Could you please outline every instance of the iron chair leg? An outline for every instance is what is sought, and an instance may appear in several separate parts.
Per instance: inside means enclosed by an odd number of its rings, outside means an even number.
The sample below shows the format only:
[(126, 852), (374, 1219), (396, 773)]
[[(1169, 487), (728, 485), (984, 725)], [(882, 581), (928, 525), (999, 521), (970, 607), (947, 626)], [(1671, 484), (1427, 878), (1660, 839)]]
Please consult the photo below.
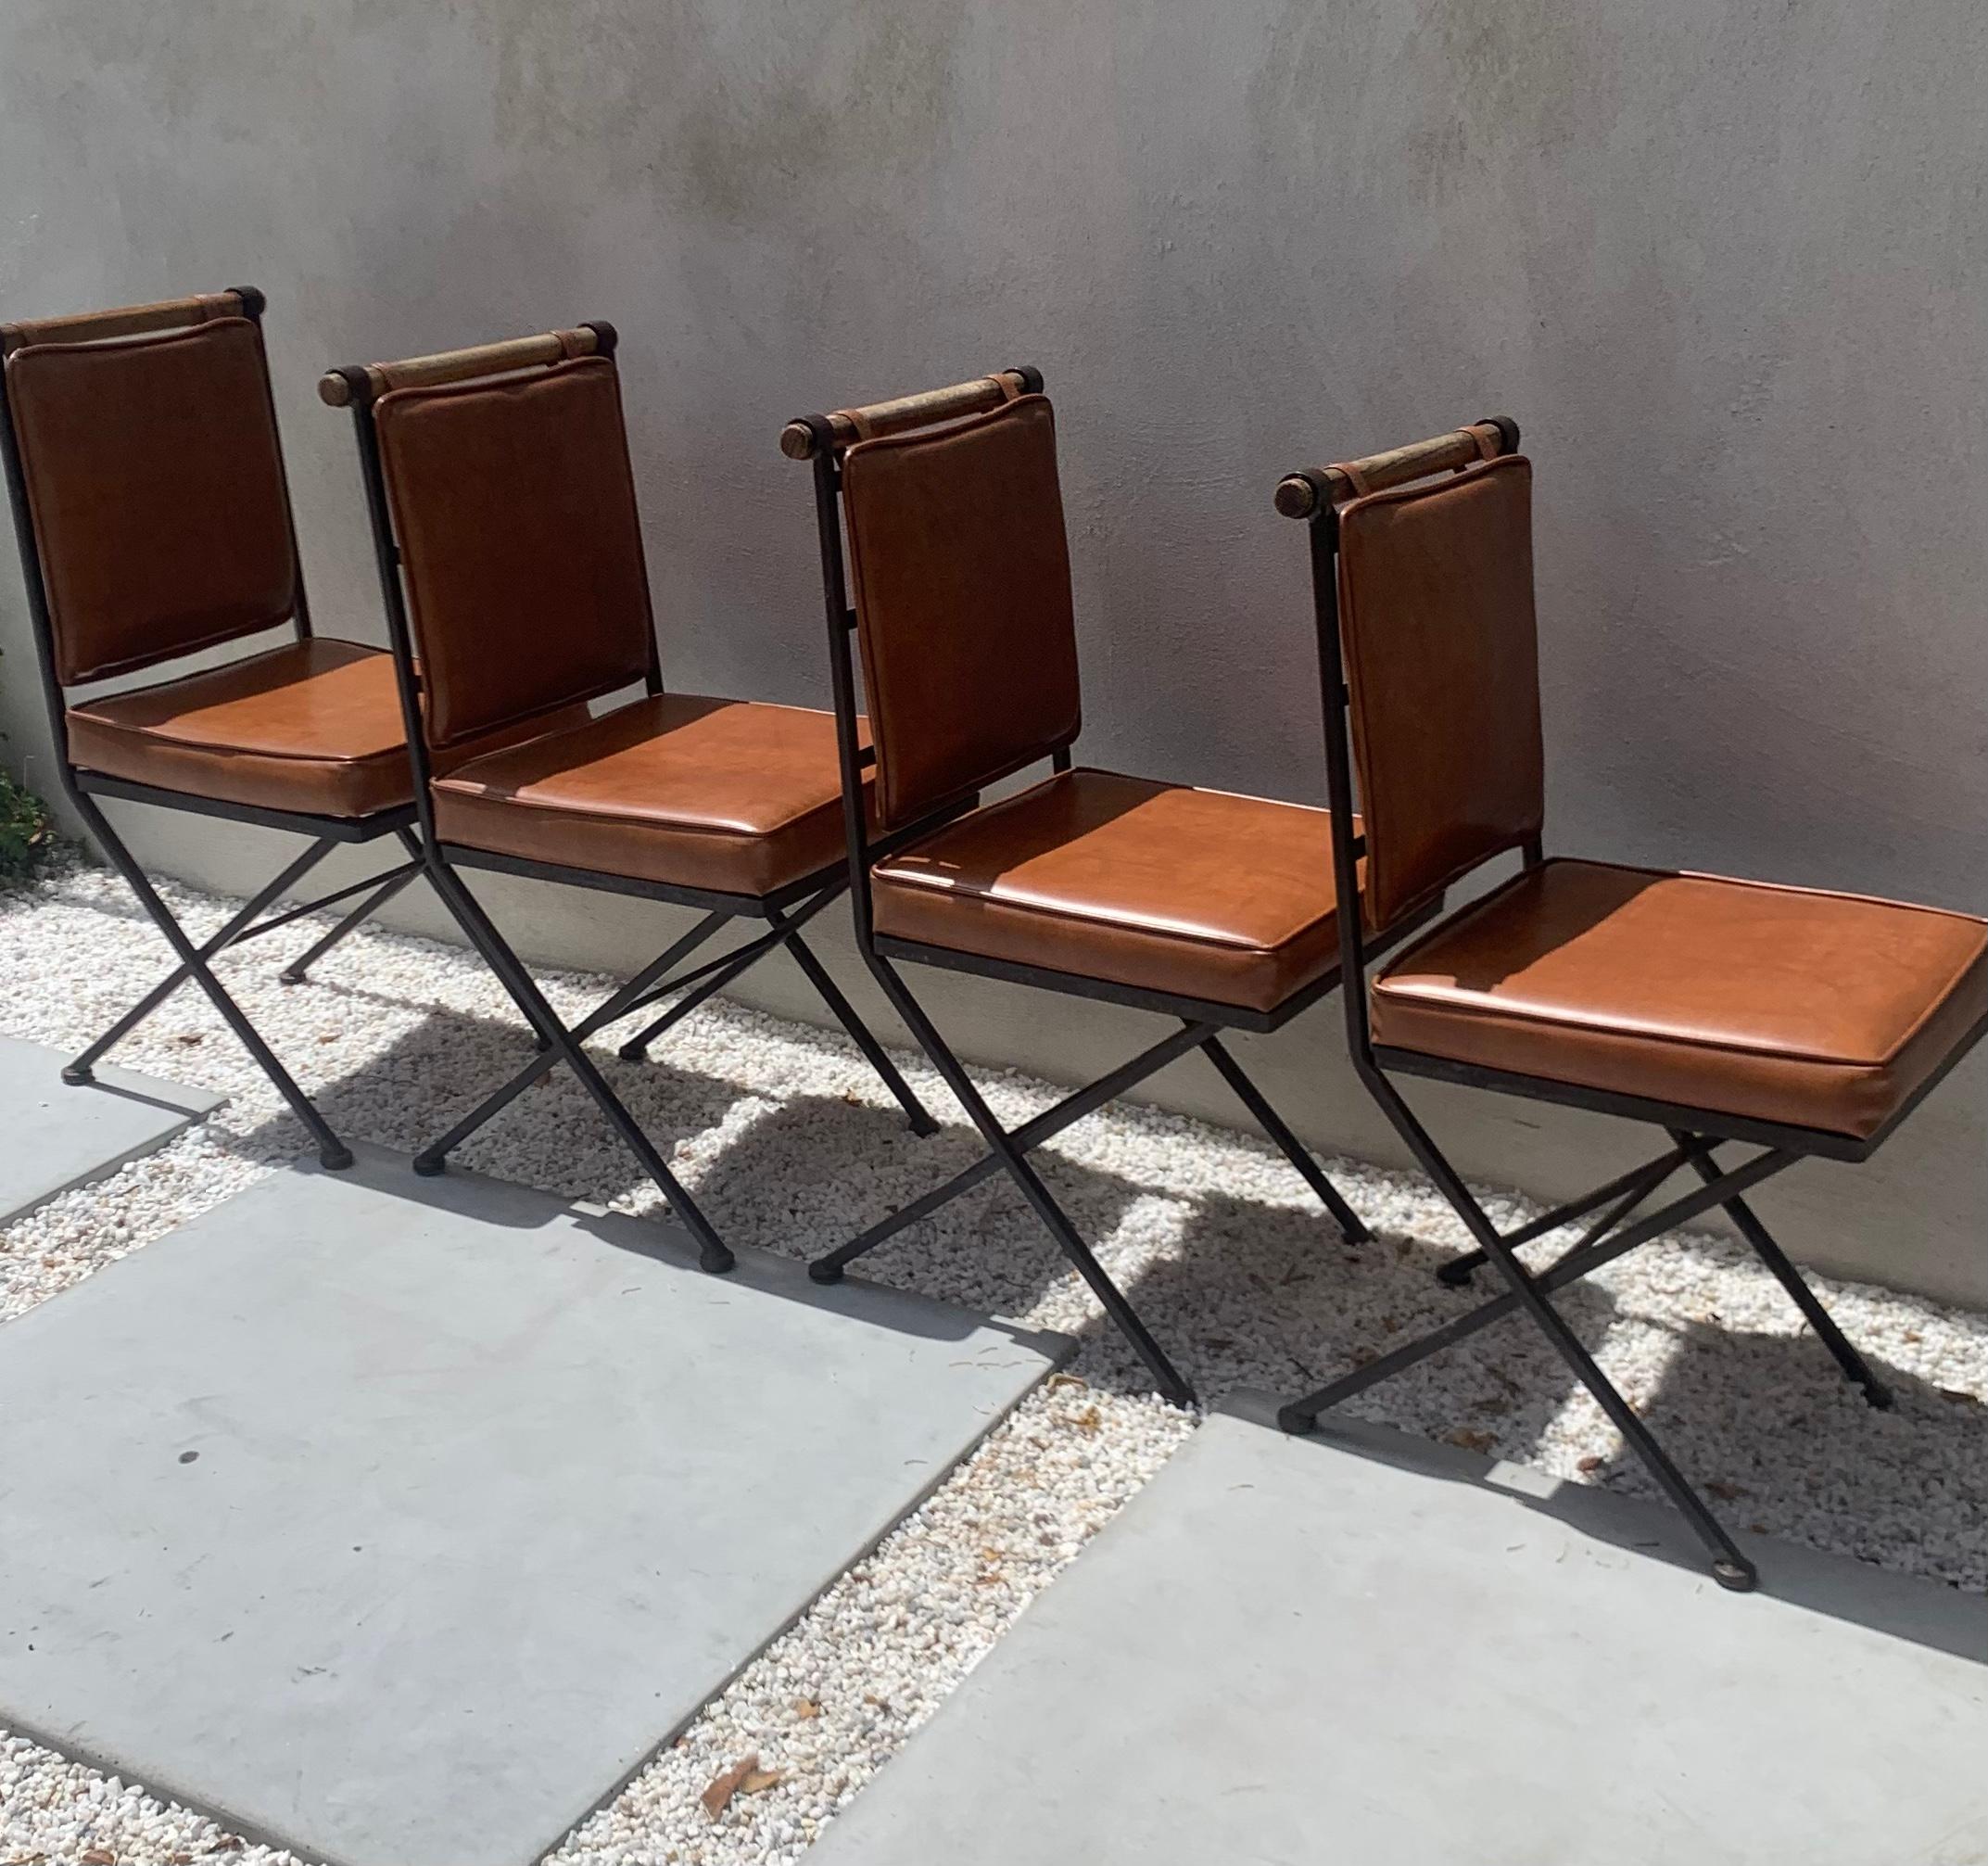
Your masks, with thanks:
[[(209, 961), (232, 944), (273, 902), (329, 855), (336, 844), (326, 839), (315, 842), (263, 888), (196, 951), (201, 961)], [(95, 1064), (183, 985), (191, 974), (187, 964), (180, 964), (63, 1069), (63, 1080), (74, 1085), (92, 1081)]]
[(728, 959), (721, 974), (706, 982), (692, 999), (679, 1002), (621, 1047), (619, 1053), (626, 1060), (644, 1060), (650, 1047), (662, 1033), (750, 967), (775, 943), (785, 946), (813, 987), (904, 1110), (912, 1131), (923, 1136), (937, 1132), (937, 1124), (854, 1008), (800, 935), (802, 928), (817, 911), (842, 892), (845, 884), (838, 884), (809, 900), (791, 916), (777, 908), (768, 908), (769, 935), (740, 948)]
[[(1213, 1027), (1200, 1023), (1185, 1023), (1177, 1031), (1103, 1077), (1068, 1096), (1011, 1132), (1010, 1138), (1019, 1151), (1029, 1152), (1170, 1062), (1197, 1047)], [(809, 1272), (817, 1282), (833, 1282), (848, 1264), (1003, 1170), (1001, 1159), (990, 1152), (941, 1185), (885, 1216), (860, 1235), (813, 1262)]]
[[(1540, 1284), (1520, 1262), (1392, 1085), (1377, 1070), (1365, 1073), (1369, 1088), (1421, 1164), (1508, 1283), (1511, 1297), (1533, 1320), (1685, 1518), (1713, 1558), (1710, 1571), (1721, 1586), (1744, 1592), (1757, 1585), (1757, 1571), (1559, 1314)], [(1285, 1409), (1279, 1418), (1288, 1430), (1303, 1430), (1317, 1418), (1311, 1401)], [(1789, 1163), (1789, 1156), (1769, 1152), (1751, 1164), (1759, 1178)]]
[(310, 1135), (325, 1168), (338, 1171), (350, 1166), (354, 1156), (285, 1068), (210, 970), (207, 960), (192, 944), (88, 793), (77, 793), (73, 799), (89, 828), (173, 949), (187, 973), (195, 980)]
[(397, 897), (418, 875), (420, 868), (410, 868), (387, 880), (379, 889), (362, 898), (307, 951), (287, 964), (277, 976), (286, 985), (306, 983), (310, 969), (360, 926)]
[[(583, 1041), (601, 1028), (633, 1010), (668, 970), (698, 946), (731, 917), (719, 910), (708, 915), (573, 1028), (574, 1038)], [(448, 1133), (415, 1154), (412, 1163), (415, 1172), (426, 1177), (441, 1174), (448, 1155), (548, 1072), (542, 1060), (529, 1063), (462, 1117)], [(541, 1057), (551, 1047), (546, 1038), (534, 1035), (534, 1048)]]
[[(1852, 1383), (1859, 1387), (1869, 1405), (1880, 1410), (1891, 1410), (1894, 1403), (1891, 1389), (1876, 1376), (1743, 1199), (1735, 1196), (1723, 1201), (1724, 1209), (1755, 1254), (1781, 1285)], [(1721, 1176), (1712, 1147), (1675, 1131), (1671, 1136), (1689, 1155), (1690, 1166), (1710, 1185)]]
[[(1163, 1396), (1182, 1407), (1196, 1404), (1194, 1390), (1160, 1347), (983, 1099), (965, 1070), (889, 962), (877, 953), (865, 954), (878, 981), (981, 1134), (1002, 1168), (1007, 1172), (1051, 1236), (1147, 1366)], [(812, 1263), (809, 1274), (818, 1282), (833, 1282), (842, 1273)]]
[(607, 1082), (583, 1047), (559, 1020), (525, 968), (500, 935), (480, 904), (442, 857), (431, 848), (428, 853), (430, 874), (437, 893), (534, 1029), (572, 1070), (663, 1194), (674, 1213), (698, 1243), (702, 1268), (715, 1274), (730, 1270), (737, 1260)]
[(1327, 1208), (1347, 1244), (1359, 1245), (1372, 1241), (1372, 1234), (1296, 1134), (1286, 1124), (1218, 1038), (1210, 1036), (1200, 1047), (1236, 1097)]
[[(1589, 1212), (1640, 1183), (1657, 1162), (1633, 1168), (1506, 1235), (1505, 1242), (1514, 1250)], [(1475, 1250), (1443, 1263), (1435, 1273), (1437, 1280), (1450, 1288), (1468, 1286), (1475, 1272), (1488, 1261), (1484, 1250)], [(1664, 1176), (1687, 1161), (1687, 1150), (1679, 1146), (1662, 1158), (1669, 1162)]]
[(776, 908), (768, 913), (773, 925), (783, 932), (783, 943), (813, 987), (903, 1109), (912, 1133), (926, 1137), (938, 1132), (938, 1124), (895, 1066), (891, 1058), (803, 938), (799, 928)]

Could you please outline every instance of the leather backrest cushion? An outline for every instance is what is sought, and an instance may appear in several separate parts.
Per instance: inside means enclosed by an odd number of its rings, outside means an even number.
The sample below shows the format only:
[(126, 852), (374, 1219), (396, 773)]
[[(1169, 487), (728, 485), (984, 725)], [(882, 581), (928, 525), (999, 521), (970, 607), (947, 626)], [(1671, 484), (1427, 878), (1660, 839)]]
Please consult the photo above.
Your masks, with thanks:
[(870, 728), (877, 751), (879, 807), (883, 827), (893, 828), (1071, 743), (1080, 726), (1080, 695), (1067, 544), (1057, 467), (1053, 410), (1045, 398), (1031, 395), (951, 428), (856, 443), (844, 457), (844, 505)]
[(1539, 835), (1543, 825), (1544, 781), (1531, 544), (1531, 463), (1517, 454), (1471, 467), (1454, 477), (1355, 500), (1339, 513), (1340, 616), (1368, 852), (1368, 915), (1380, 929), (1489, 857)]
[(283, 470), (260, 331), (247, 319), (224, 317), (190, 329), (126, 342), (24, 347), (6, 361), (6, 379), (47, 594), (59, 678), (69, 684), (145, 666), (279, 624), (293, 614), (297, 579)]
[(604, 694), (641, 678), (648, 667), (652, 619), (617, 377), (611, 359), (585, 358), (500, 382), (388, 392), (374, 409), (385, 476), (400, 550), (416, 649), (423, 664), (427, 737), (435, 749), (445, 749), (521, 719)]

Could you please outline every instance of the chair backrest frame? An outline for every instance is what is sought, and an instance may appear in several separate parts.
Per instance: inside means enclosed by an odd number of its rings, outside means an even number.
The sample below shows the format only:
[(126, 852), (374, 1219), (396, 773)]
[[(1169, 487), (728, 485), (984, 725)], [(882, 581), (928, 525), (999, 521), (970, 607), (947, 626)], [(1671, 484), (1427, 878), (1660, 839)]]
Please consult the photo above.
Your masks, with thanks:
[[(857, 696), (855, 658), (858, 618), (850, 603), (843, 508), (843, 459), (850, 449), (865, 440), (944, 427), (995, 410), (1021, 397), (1044, 394), (1042, 373), (1031, 366), (1017, 366), (988, 376), (866, 406), (798, 418), (783, 429), (779, 441), (786, 457), (812, 463), (818, 547), (841, 770), (853, 917), (858, 944), (867, 953), (875, 950), (869, 870), (874, 863), (976, 806), (977, 795), (956, 797), (924, 814), (873, 834), (867, 802), (865, 774), (878, 763), (874, 748), (864, 742)], [(1045, 753), (1054, 770), (1068, 771), (1075, 733)]]
[[(79, 787), (68, 733), (67, 689), (95, 676), (67, 677), (20, 438), (5, 369), (7, 359), (27, 349), (120, 349), (130, 341), (196, 329), (218, 319), (241, 319), (251, 326), (274, 445), (276, 477), (290, 562), (290, 597), (287, 616), (272, 618), (269, 628), (287, 620), (298, 641), (309, 640), (312, 631), (309, 598), (296, 536), (294, 510), (262, 335), (266, 296), (255, 287), (234, 286), (219, 293), (0, 325), (0, 471), (4, 471), (44, 701), (62, 790), (73, 802)], [(216, 646), (262, 630), (235, 629), (219, 638)], [(149, 667), (183, 658), (178, 652), (137, 663)], [(174, 793), (159, 793), (158, 801), (172, 801)]]
[[(565, 329), (391, 363), (345, 366), (327, 372), (320, 381), (319, 395), (328, 407), (348, 408), (352, 414), (383, 603), (414, 778), (415, 803), (424, 842), (437, 846), (432, 790), (437, 763), (429, 740), (401, 544), (384, 464), (374, 404), (395, 390), (499, 382), (589, 356), (613, 361), (619, 340), (614, 324), (597, 319)], [(659, 642), (648, 600), (648, 578), (638, 528), (634, 541), (647, 624), (641, 682), (652, 697), (664, 692)]]
[[(1340, 630), (1340, 506), (1439, 474), (1467, 472), (1482, 463), (1518, 458), (1519, 428), (1511, 418), (1498, 415), (1444, 436), (1358, 461), (1300, 470), (1279, 481), (1273, 501), (1280, 514), (1307, 522), (1323, 714), (1336, 891), (1340, 901), (1363, 900), (1360, 862), (1369, 852), (1367, 825), (1356, 830), (1355, 754), (1351, 713), (1353, 699)], [(1363, 911), (1339, 913), (1343, 1010), (1355, 1063), (1363, 1075), (1377, 1076), (1364, 980), (1369, 950), (1367, 914)], [(1525, 867), (1538, 867), (1544, 855), (1538, 832), (1525, 839), (1518, 849)], [(1376, 940), (1386, 940), (1387, 926), (1373, 928)], [(1493, 857), (1489, 851), (1470, 867)]]

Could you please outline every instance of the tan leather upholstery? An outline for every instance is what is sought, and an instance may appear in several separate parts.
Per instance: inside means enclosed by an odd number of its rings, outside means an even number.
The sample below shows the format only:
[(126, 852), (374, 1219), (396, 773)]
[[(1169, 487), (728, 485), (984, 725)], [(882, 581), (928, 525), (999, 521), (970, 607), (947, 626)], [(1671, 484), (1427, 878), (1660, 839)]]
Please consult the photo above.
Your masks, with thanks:
[(6, 360), (6, 377), (48, 597), (59, 679), (70, 684), (142, 667), (271, 627), (292, 616), (297, 578), (281, 460), (260, 331), (247, 320), (234, 317), (120, 344), (26, 347)]
[(596, 698), (641, 679), (649, 665), (652, 621), (616, 373), (611, 360), (592, 356), (495, 383), (391, 390), (374, 405), (383, 467), (403, 562), (413, 635), (424, 666), (428, 743), (442, 750), (576, 702)]
[(952, 427), (858, 443), (845, 456), (843, 489), (852, 581), (869, 714), (877, 748), (880, 819), (886, 828), (897, 827), (1072, 743), (1080, 727), (1080, 698), (1068, 559), (1050, 403), (1030, 395)]
[(1543, 823), (1543, 769), (1532, 571), (1529, 462), (1516, 454), (1470, 467), (1458, 476), (1354, 500), (1339, 513), (1341, 629), (1351, 694), (1352, 736), (1369, 844), (1368, 914), (1374, 928), (1386, 929), (1482, 861), (1538, 836)]
[(1260, 1011), (1271, 1010), (1336, 965), (1337, 956), (1329, 816), (1322, 810), (1078, 768), (981, 809), (880, 862), (873, 870), (873, 914), (879, 933), (975, 954)]
[(434, 784), (437, 832), (445, 842), (571, 867), (726, 893), (763, 895), (846, 859), (836, 736), (833, 716), (807, 709), (673, 694), (639, 700), (571, 730), (552, 732), (463, 763)]
[(1882, 1127), (1988, 1011), (1988, 924), (1962, 915), (1853, 896), (1560, 859), (1528, 871), (1409, 947), (1373, 983), (1373, 1035), (1377, 1044), (1615, 1093), (1865, 1139)]
[(336, 640), (311, 639), (174, 680), (77, 704), (68, 715), (72, 760), (82, 768), (208, 798), (350, 819), (410, 804), (413, 793), (391, 656), (381, 651)]

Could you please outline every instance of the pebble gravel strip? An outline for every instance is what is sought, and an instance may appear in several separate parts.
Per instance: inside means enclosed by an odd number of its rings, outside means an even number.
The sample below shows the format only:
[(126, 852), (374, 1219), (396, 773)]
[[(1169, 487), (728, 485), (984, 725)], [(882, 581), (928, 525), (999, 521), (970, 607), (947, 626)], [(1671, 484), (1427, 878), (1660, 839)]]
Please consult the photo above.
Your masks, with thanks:
[[(669, 1746), (548, 1858), (556, 1866), (727, 1866), (791, 1861), (960, 1681), (1032, 1598), (1194, 1430), (1192, 1416), (1162, 1403), (1019, 1200), (995, 1185), (969, 1196), (868, 1259), (867, 1274), (968, 1307), (1079, 1336), (1072, 1371), (1034, 1393), (876, 1551), (842, 1578)], [(1630, 1255), (1572, 1294), (1564, 1306), (1606, 1368), (1733, 1524), (1980, 1590), (1988, 1588), (1988, 1318), (1857, 1285), (1821, 1283), (1823, 1297), (1898, 1390), (1897, 1410), (1875, 1415), (1847, 1389), (1770, 1278), (1727, 1241), (1693, 1236)], [(1243, 1384), (1295, 1391), (1457, 1311), (1430, 1271), (1463, 1243), (1460, 1225), (1419, 1179), (1344, 1160), (1327, 1163), (1380, 1240), (1357, 1251), (1340, 1244), (1287, 1164), (1254, 1138), (1149, 1109), (1115, 1106), (1067, 1133), (1037, 1158), (1060, 1198), (1207, 1398)], [(596, 1048), (605, 1070), (727, 1236), (789, 1254), (848, 1235), (979, 1155), (978, 1140), (922, 1060), (904, 1064), (947, 1129), (918, 1141), (846, 1042), (716, 1002), (681, 1025), (646, 1067)], [(277, 983), (284, 935), (221, 962), (230, 986), (342, 1133), (406, 1150), (429, 1138), (521, 1055), (521, 1022), (478, 962), (459, 948), (367, 929), (336, 950), (301, 988)], [(186, 992), (124, 1044), (117, 1061), (231, 1095), (213, 1119), (100, 1184), (61, 1197), (0, 1235), (0, 1318), (16, 1314), (213, 1205), (303, 1149), (303, 1135), (202, 999)], [(1650, 1494), (1606, 1421), (1529, 1329), (1499, 1327), (1362, 1398), (1364, 1415), (1573, 1479)], [(73, 1048), (104, 1026), (164, 970), (163, 946), (112, 877), (79, 866), (0, 903), (0, 1032)], [(0, 1866), (289, 1866), (292, 1859), (19, 1738), (0, 1735)], [(581, 1092), (558, 1072), (460, 1150), (461, 1165), (640, 1214), (660, 1205)], [(1061, 1092), (1017, 1074), (982, 1076), (1004, 1120), (1023, 1120)], [(599, 978), (544, 973), (554, 1005), (576, 1016), (607, 988)], [(167, 896), (196, 931), (217, 926), (234, 904), (176, 887)], [(1524, 1201), (1500, 1198), (1493, 1215), (1516, 1223)]]

